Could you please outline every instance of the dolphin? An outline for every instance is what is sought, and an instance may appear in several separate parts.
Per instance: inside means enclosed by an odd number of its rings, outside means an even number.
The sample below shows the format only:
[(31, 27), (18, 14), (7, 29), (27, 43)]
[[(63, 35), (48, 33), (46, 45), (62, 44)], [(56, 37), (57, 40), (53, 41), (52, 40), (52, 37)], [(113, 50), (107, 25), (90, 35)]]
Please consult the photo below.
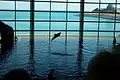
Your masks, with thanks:
[(61, 32), (60, 32), (56, 34), (55, 33), (52, 39), (50, 40), (52, 41), (61, 35)]

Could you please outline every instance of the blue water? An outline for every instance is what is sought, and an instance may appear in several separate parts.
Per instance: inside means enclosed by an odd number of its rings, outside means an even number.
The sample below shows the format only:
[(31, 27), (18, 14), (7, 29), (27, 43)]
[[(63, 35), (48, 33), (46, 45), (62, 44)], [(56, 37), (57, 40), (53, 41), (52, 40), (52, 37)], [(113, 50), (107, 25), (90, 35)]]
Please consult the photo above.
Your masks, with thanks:
[[(49, 39), (47, 38), (35, 38), (35, 47), (33, 52), (31, 54), (29, 40), (28, 38), (21, 38), (20, 40), (19, 38), (13, 50), (9, 52), (6, 54), (0, 56), (0, 74), (1, 76), (10, 70), (16, 68), (23, 68), (27, 70), (30, 74), (35, 76), (39, 76), (43, 78), (46, 78), (51, 69), (54, 69), (55, 71), (54, 76), (55, 74), (56, 80), (78, 80), (84, 80), (87, 70), (87, 68), (88, 64), (92, 57), (96, 55), (99, 51), (103, 50), (107, 50), (110, 51), (112, 47), (112, 38), (101, 38), (99, 41), (99, 43), (97, 43), (97, 38), (84, 38), (83, 43), (83, 49), (80, 45), (79, 47), (79, 38), (68, 38), (66, 44), (65, 42), (65, 38), (59, 38), (50, 43), (52, 44), (50, 46), (49, 44)], [(81, 52), (80, 50), (81, 47)], [(63, 55), (66, 54), (68, 55)], [(66, 45), (67, 44), (67, 47)], [(50, 50), (49, 48), (50, 47)]]
[[(35, 30), (49, 30), (49, 26), (51, 26), (51, 30), (65, 30), (66, 28), (67, 27), (67, 30), (79, 30), (80, 24), (79, 22), (67, 22), (67, 26), (66, 25), (66, 22), (51, 22), (51, 25), (49, 25), (49, 21), (47, 20), (50, 20), (49, 16), (50, 14), (49, 12), (35, 12)], [(102, 31), (106, 30), (107, 31), (112, 31), (114, 30), (114, 26), (116, 26), (116, 30), (120, 30), (120, 26), (119, 28), (120, 23), (114, 23), (114, 20), (107, 19), (101, 18), (100, 17), (100, 21), (108, 21), (105, 23), (100, 23), (100, 30)], [(0, 14), (0, 20), (3, 20), (4, 22), (8, 24), (15, 29), (15, 22), (13, 21), (14, 22), (8, 21), (4, 21), (5, 20), (15, 20), (15, 12), (3, 11), (1, 11)], [(66, 14), (63, 10), (63, 12), (53, 12), (51, 13), (51, 20), (54, 21), (66, 21)], [(23, 22), (17, 21), (16, 24), (16, 29), (19, 30), (30, 30), (30, 22), (26, 22), (22, 21)], [(98, 30), (98, 23), (96, 22), (84, 22), (84, 30)], [(16, 12), (16, 19), (19, 20), (30, 20), (30, 12)], [(74, 16), (75, 14), (79, 14), (79, 12), (73, 13), (74, 12), (69, 12), (67, 16), (67, 20), (70, 21), (79, 21), (80, 19), (80, 17), (78, 16)], [(89, 17), (85, 16), (84, 19), (84, 21), (98, 21), (98, 18), (96, 17)], [(84, 32), (85, 35), (97, 35), (97, 32)], [(108, 32), (110, 33), (105, 32), (101, 32), (100, 35), (113, 35), (113, 32)], [(46, 32), (36, 32), (36, 34), (46, 34)], [(78, 34), (78, 32), (67, 32), (70, 34)], [(25, 32), (19, 32), (16, 34), (28, 34)], [(48, 22), (38, 22), (39, 20), (42, 21), (42, 20), (45, 21), (45, 20)], [(120, 33), (116, 33), (116, 37), (118, 34)], [(112, 23), (107, 23), (107, 22), (111, 22)], [(120, 22), (120, 21), (116, 21), (119, 22)]]

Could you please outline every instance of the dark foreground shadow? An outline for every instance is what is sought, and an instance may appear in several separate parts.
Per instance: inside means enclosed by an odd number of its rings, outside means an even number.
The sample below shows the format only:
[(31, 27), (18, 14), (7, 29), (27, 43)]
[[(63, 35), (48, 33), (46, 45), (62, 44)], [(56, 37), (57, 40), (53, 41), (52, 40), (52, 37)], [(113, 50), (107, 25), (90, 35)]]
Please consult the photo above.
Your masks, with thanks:
[(87, 76), (88, 80), (119, 80), (120, 78), (120, 73), (119, 75), (120, 71), (120, 53), (115, 53), (118, 51), (114, 52), (116, 51), (112, 52), (109, 52), (105, 51), (104, 52), (100, 52), (99, 54), (92, 58), (88, 66), (88, 71)]

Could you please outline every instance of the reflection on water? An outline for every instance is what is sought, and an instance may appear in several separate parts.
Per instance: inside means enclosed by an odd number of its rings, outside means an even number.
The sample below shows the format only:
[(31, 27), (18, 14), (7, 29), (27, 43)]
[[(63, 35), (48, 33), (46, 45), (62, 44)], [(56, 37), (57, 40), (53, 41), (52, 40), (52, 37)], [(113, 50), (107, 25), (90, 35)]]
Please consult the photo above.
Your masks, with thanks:
[(50, 53), (54, 55), (65, 56), (73, 56), (73, 54), (63, 53)]
[(30, 44), (29, 48), (30, 47), (29, 57), (28, 62), (28, 70), (32, 77), (33, 76), (35, 75), (35, 66), (34, 53), (34, 41), (31, 41)]
[[(108, 38), (104, 39), (100, 39), (98, 44), (96, 39), (94, 38), (85, 38), (83, 41), (78, 39), (79, 38), (68, 38), (67, 45), (67, 46), (65, 46), (66, 44), (64, 39), (62, 38), (57, 39), (51, 43), (50, 47), (51, 49), (51, 51), (49, 51), (49, 39), (43, 38), (37, 38), (36, 37), (35, 42), (33, 47), (30, 43), (29, 45), (29, 39), (24, 39), (26, 38), (22, 39), (17, 41), (14, 49), (6, 54), (0, 55), (0, 74), (2, 75), (8, 71), (14, 68), (23, 68), (27, 69), (29, 73), (33, 76), (40, 76), (46, 78), (52, 69), (53, 71), (54, 69), (54, 76), (55, 76), (57, 80), (65, 80), (63, 79), (72, 80), (83, 80), (85, 77), (87, 70), (87, 66), (90, 59), (94, 56), (95, 56), (98, 50), (110, 49), (112, 46), (112, 39)], [(66, 49), (64, 48), (66, 47)]]

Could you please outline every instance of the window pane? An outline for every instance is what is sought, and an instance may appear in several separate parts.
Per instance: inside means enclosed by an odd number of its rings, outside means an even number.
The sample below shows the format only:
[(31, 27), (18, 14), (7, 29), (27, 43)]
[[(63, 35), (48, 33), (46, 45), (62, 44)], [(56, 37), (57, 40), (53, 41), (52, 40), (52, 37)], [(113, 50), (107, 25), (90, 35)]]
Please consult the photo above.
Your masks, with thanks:
[(100, 30), (105, 31), (114, 31), (114, 23), (100, 23)]
[[(90, 15), (88, 14), (84, 16), (84, 21), (98, 21), (98, 17), (94, 16), (90, 16), (91, 14), (90, 12)], [(99, 14), (94, 14), (97, 15)]]
[(59, 13), (61, 12), (52, 12), (51, 17), (52, 20), (66, 20), (66, 13), (65, 12)]
[(116, 31), (120, 31), (120, 23), (116, 23)]
[[(109, 17), (111, 16), (106, 17), (108, 16), (103, 16), (103, 14), (101, 14), (100, 19), (100, 21), (105, 21), (110, 22), (114, 22), (114, 20), (115, 16)], [(108, 15), (107, 13), (106, 15)]]
[(120, 0), (117, 0), (117, 3), (120, 3)]
[[(116, 33), (116, 38), (118, 42), (116, 43), (119, 43), (120, 39), (120, 32), (116, 32), (115, 35)], [(119, 31), (120, 31), (120, 30), (119, 29)]]
[(50, 10), (50, 3), (46, 2), (35, 2), (35, 10)]
[(85, 9), (83, 10), (87, 11), (91, 11), (90, 12), (95, 10), (95, 9), (99, 8), (99, 4), (85, 4)]
[(82, 0), (68, 0), (68, 2), (80, 2)]
[(117, 1), (115, 0), (101, 0), (101, 2), (106, 3), (115, 3)]
[(49, 20), (49, 12), (35, 12), (35, 20)]
[(68, 17), (68, 21), (80, 21), (80, 14), (79, 16), (80, 12), (76, 12), (78, 13), (67, 13)]
[(66, 11), (66, 4), (64, 3), (51, 3), (51, 7), (52, 11)]
[(0, 11), (0, 20), (14, 20), (15, 18), (15, 12), (7, 11)]
[(49, 22), (35, 22), (35, 30), (49, 30)]
[(117, 22), (120, 22), (120, 4), (117, 4), (117, 15), (116, 13)]
[[(37, 1), (51, 1), (49, 0), (34, 0)], [(67, 1), (65, 0), (56, 0), (59, 1)], [(55, 0), (50, 0), (53, 1), (57, 1)]]
[(30, 22), (16, 22), (17, 26), (16, 27), (17, 30), (30, 30)]
[(84, 30), (96, 30), (97, 32), (98, 28), (98, 23), (86, 22), (84, 22)]
[(19, 10), (30, 10), (30, 2), (23, 2), (17, 1), (16, 4), (16, 9)]
[(67, 30), (79, 30), (80, 23), (78, 22), (68, 22), (67, 25)]
[(99, 2), (99, 0), (85, 0), (85, 2)]
[(117, 4), (117, 11), (120, 15), (120, 4)]
[(11, 1), (0, 1), (0, 9), (9, 10), (14, 10), (15, 8), (15, 2)]
[[(99, 6), (98, 4), (85, 4), (85, 10), (84, 17), (85, 15), (84, 20), (87, 21), (98, 21), (98, 15), (100, 14), (97, 13), (99, 9), (98, 10)], [(92, 12), (94, 13), (91, 13)]]
[(54, 30), (65, 30), (66, 24), (65, 22), (51, 22), (51, 29)]
[(30, 12), (16, 12), (16, 19), (19, 20), (30, 20)]
[(80, 11), (80, 3), (68, 3), (68, 11)]

